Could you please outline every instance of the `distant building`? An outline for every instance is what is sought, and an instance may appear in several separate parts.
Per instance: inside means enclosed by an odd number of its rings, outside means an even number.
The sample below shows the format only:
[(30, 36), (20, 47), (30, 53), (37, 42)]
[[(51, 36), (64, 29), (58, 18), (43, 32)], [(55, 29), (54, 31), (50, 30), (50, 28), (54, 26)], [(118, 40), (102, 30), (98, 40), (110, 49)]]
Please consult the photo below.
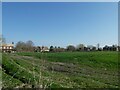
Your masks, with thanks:
[(100, 46), (99, 42), (97, 45), (97, 50), (99, 50)]
[(79, 46), (78, 44), (76, 48), (77, 50), (78, 51), (85, 51), (85, 47), (86, 48), (84, 44), (79, 44)]
[(2, 44), (0, 47), (0, 51), (5, 52), (14, 52), (14, 44), (13, 43), (11, 44)]
[(96, 49), (96, 47), (92, 45), (88, 45), (87, 47), (87, 51), (95, 51)]
[(49, 52), (49, 51), (48, 47), (42, 47), (41, 50), (41, 52)]

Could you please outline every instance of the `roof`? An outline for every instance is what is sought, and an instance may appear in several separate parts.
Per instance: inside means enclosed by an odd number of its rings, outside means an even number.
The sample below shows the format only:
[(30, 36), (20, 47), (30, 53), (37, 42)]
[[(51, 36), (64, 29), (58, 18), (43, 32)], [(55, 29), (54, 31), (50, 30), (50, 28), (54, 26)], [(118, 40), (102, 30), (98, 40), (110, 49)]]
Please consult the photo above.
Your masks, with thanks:
[(44, 47), (43, 50), (49, 50), (48, 47)]
[(2, 46), (14, 46), (14, 44), (2, 44)]

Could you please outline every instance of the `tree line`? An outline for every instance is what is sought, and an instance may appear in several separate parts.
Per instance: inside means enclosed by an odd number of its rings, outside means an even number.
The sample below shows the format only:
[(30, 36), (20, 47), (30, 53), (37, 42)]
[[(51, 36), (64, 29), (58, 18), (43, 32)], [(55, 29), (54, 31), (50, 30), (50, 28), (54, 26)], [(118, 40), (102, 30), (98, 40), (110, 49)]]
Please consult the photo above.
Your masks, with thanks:
[[(21, 52), (39, 52), (44, 51), (42, 52), (46, 51), (49, 52), (47, 51), (52, 52), (63, 52), (67, 51), (65, 52), (70, 51), (70, 52), (79, 51), (120, 51), (120, 46), (114, 45), (111, 46), (105, 45), (103, 48), (99, 47), (99, 44), (98, 47), (93, 46), (91, 45), (85, 46), (84, 44), (80, 44), (76, 46), (72, 45), (69, 45), (65, 48), (58, 46), (59, 47), (55, 46), (50, 46), (49, 48), (45, 46), (35, 46), (33, 42), (34, 41), (29, 40), (25, 42), (21, 41), (17, 42), (14, 48), (14, 51)], [(4, 37), (3, 38), (1, 34), (0, 36), (0, 42), (4, 44), (6, 43), (6, 41)]]
[(49, 49), (49, 52), (63, 52), (67, 51), (65, 52), (70, 51), (70, 52), (79, 51), (116, 51), (120, 50), (120, 46), (114, 45), (110, 46), (106, 45), (102, 48), (100, 47), (96, 47), (91, 45), (85, 46), (84, 44), (80, 44), (76, 46), (72, 45), (69, 45), (65, 48), (58, 46), (59, 47), (55, 46), (50, 46), (49, 48), (44, 46), (34, 46), (34, 43), (30, 40), (26, 42), (19, 41), (19, 43), (18, 41), (15, 47), (15, 50), (18, 52), (35, 52), (48, 51)]

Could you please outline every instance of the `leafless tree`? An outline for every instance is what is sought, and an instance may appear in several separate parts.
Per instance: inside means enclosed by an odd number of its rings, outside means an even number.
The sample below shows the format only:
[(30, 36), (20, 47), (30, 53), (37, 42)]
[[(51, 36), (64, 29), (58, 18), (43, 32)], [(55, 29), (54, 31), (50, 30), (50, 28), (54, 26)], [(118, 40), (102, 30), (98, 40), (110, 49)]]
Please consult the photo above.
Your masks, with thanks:
[(21, 52), (25, 51), (30, 52), (34, 51), (34, 43), (30, 40), (26, 42), (19, 41), (16, 45), (15, 49), (19, 52)]
[(76, 50), (75, 47), (76, 46), (70, 45), (68, 46), (67, 47), (67, 51), (75, 51)]

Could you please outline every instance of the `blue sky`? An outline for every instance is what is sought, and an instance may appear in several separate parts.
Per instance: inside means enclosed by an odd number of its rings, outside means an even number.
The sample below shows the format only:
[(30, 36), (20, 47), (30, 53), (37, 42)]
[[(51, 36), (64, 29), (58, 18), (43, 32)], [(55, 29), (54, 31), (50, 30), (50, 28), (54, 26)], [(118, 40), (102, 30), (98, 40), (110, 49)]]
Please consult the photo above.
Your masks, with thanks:
[(105, 2), (101, 3), (87, 2), (72, 3), (74, 2), (68, 3), (69, 2), (54, 3), (52, 2), (46, 3), (41, 2), (37, 3), (30, 2), (32, 3), (25, 2), (21, 3), (5, 3), (5, 2), (1, 5), (3, 5), (2, 9), (3, 21), (3, 34), (6, 39), (8, 43), (14, 42), (31, 40), (33, 41), (35, 45), (42, 45), (49, 46), (51, 45), (64, 47), (70, 44), (75, 45), (82, 43), (86, 45), (95, 45), (99, 42), (101, 46), (108, 44), (106, 45), (117, 44), (118, 42), (118, 3), (112, 2), (111, 3)]
[(2, 3), (0, 1), (0, 14), (1, 12), (0, 17), (0, 35), (2, 32)]

